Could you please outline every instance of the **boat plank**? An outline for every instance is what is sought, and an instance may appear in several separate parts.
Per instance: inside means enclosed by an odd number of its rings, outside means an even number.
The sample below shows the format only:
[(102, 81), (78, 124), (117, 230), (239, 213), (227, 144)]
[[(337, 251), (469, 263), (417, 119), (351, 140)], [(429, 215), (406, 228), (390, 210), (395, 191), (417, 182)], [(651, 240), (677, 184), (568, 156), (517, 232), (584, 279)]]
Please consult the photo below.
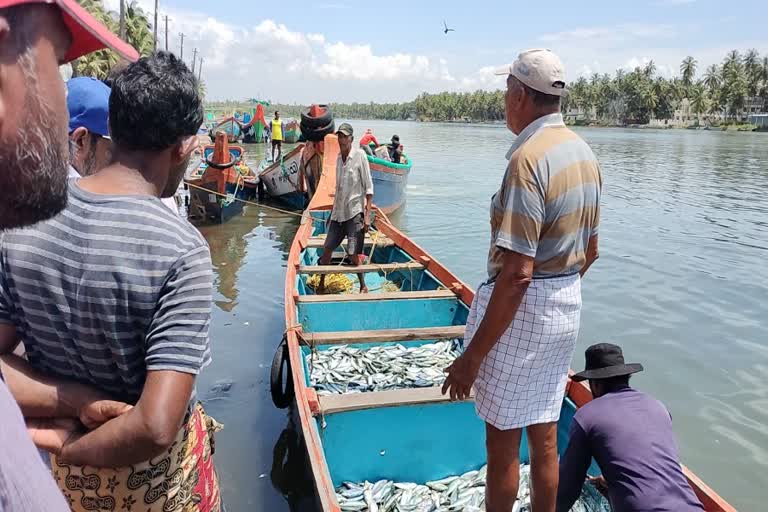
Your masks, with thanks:
[[(318, 396), (321, 414), (328, 414), (367, 409), (397, 406), (416, 405), (430, 403), (437, 403), (450, 402), (450, 395), (443, 395), (440, 387), (430, 387), (426, 388), (415, 388), (359, 393), (324, 395)], [(469, 401), (474, 399), (474, 390), (472, 390)]]
[[(325, 237), (310, 237), (307, 242), (307, 248), (323, 248), (325, 241)], [(376, 242), (376, 247), (389, 247), (395, 245), (394, 241), (386, 237), (379, 237)], [(364, 244), (369, 247), (373, 245), (373, 239), (366, 237)]]
[(420, 270), (424, 269), (424, 265), (417, 262), (400, 262), (402, 263), (366, 264), (356, 266), (346, 265), (301, 265), (299, 268), (299, 273), (304, 274), (336, 274), (359, 273), (382, 272), (391, 272), (401, 270)]
[(450, 298), (456, 298), (455, 292), (449, 290), (429, 290), (427, 291), (411, 291), (353, 294), (304, 295), (300, 295), (296, 302), (303, 303), (345, 302), (373, 301), (384, 300), (415, 299)]
[(310, 332), (301, 333), (303, 339), (314, 344), (330, 344), (328, 345), (355, 343), (373, 343), (399, 341), (428, 340), (442, 340), (460, 338), (464, 337), (465, 325), (454, 325), (449, 326), (418, 328), (390, 329), (358, 331)]

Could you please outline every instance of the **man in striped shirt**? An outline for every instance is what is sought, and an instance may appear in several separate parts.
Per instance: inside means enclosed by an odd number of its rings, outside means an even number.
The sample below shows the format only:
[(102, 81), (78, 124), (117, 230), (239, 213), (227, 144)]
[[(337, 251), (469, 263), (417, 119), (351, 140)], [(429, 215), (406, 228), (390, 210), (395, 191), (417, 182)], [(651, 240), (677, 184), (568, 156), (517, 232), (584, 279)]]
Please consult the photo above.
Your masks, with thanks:
[(515, 62), (500, 72), (508, 77), (505, 104), (507, 127), (518, 136), (506, 156), (509, 161), (501, 186), (491, 201), (491, 244), (487, 266), (489, 279), (479, 287), (467, 321), (466, 351), (451, 367), (443, 389), (450, 392), (452, 399), (468, 397), (473, 384), (476, 390), (475, 403), (478, 415), (486, 422), (488, 469), (486, 493), (486, 511), (511, 511), (518, 492), (518, 460), (522, 429), (526, 430), (531, 460), (533, 511), (554, 512), (558, 480), (557, 427), (570, 363), (578, 333), (581, 303), (580, 279), (597, 257), (600, 191), (602, 181), (598, 162), (587, 144), (564, 125), (559, 104), (565, 92), (565, 73), (560, 59), (548, 50), (531, 50), (521, 53)]
[[(70, 181), (68, 206), (58, 216), (29, 228), (5, 233), (0, 244), (0, 352), (23, 340), (32, 369), (27, 370), (26, 379), (75, 379), (134, 407), (91, 431), (84, 428), (63, 437), (61, 446), (51, 446), (53, 469), (69, 476), (58, 481), (74, 510), (89, 510), (114, 504), (140, 502), (142, 511), (219, 511), (218, 481), (211, 458), (211, 436), (216, 426), (195, 400), (194, 383), (197, 374), (210, 362), (209, 331), (212, 293), (212, 272), (208, 245), (195, 228), (166, 208), (159, 199), (175, 193), (197, 143), (196, 134), (204, 116), (197, 81), (185, 64), (170, 53), (161, 52), (129, 65), (114, 80), (110, 100), (110, 134), (114, 143), (112, 163), (94, 175)], [(23, 411), (40, 410), (40, 398), (24, 393), (19, 381), (9, 383)], [(84, 465), (100, 468), (95, 480)]]

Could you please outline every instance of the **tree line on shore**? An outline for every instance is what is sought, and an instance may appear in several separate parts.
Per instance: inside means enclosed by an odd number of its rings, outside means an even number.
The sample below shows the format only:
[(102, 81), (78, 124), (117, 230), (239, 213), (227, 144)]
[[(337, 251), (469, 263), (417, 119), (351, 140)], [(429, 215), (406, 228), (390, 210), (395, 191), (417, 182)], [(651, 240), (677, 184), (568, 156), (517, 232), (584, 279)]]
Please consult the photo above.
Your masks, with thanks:
[[(606, 74), (594, 74), (590, 77), (581, 77), (570, 85), (570, 95), (563, 100), (563, 112), (580, 121), (625, 125), (630, 124), (646, 124), (652, 119), (664, 120), (673, 118), (675, 112), (686, 100), (690, 115), (698, 119), (718, 122), (741, 121), (743, 108), (758, 98), (768, 108), (768, 56), (762, 56), (755, 50), (749, 50), (743, 54), (733, 49), (720, 64), (712, 64), (698, 77), (699, 65), (694, 57), (685, 57), (680, 66), (680, 75), (669, 79), (658, 75), (656, 64), (652, 61), (629, 72), (620, 69), (613, 76)], [(474, 92), (443, 92), (435, 94), (423, 93), (413, 101), (401, 103), (357, 103), (332, 105), (335, 115), (340, 118), (439, 121), (502, 121), (504, 117), (504, 92), (479, 90)], [(302, 107), (297, 105), (272, 105), (272, 109), (280, 110), (283, 116), (297, 117)]]

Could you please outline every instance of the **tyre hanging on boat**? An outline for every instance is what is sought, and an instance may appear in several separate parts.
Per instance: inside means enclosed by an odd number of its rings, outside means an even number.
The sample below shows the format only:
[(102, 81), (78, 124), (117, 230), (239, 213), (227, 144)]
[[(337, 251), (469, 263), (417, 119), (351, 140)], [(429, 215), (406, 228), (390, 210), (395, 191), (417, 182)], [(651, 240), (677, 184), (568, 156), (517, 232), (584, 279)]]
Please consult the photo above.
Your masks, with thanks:
[(333, 113), (328, 105), (316, 105), (311, 106), (301, 113), (301, 125), (310, 130), (325, 127), (333, 120)]
[(314, 142), (319, 142), (324, 140), (325, 136), (329, 134), (334, 133), (335, 129), (335, 123), (332, 119), (327, 126), (312, 129), (300, 124), (301, 131), (304, 137), (307, 141)]
[(285, 335), (277, 348), (273, 358), (270, 377), (270, 390), (272, 399), (275, 406), (282, 409), (286, 408), (293, 402), (294, 396), (294, 387), (286, 336)]

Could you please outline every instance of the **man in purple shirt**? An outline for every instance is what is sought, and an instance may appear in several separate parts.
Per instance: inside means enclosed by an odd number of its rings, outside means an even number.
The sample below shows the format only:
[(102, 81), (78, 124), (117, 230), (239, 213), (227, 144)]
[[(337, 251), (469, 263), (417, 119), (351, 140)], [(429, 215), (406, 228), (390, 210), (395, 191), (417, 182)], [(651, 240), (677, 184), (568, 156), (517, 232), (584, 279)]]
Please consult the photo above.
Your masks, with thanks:
[(629, 386), (629, 375), (643, 370), (642, 365), (634, 363), (625, 364), (621, 348), (615, 345), (606, 343), (590, 346), (586, 351), (586, 370), (573, 376), (574, 381), (588, 380), (594, 399), (576, 412), (570, 430), (569, 444), (561, 460), (557, 504), (557, 512), (568, 512), (578, 498), (593, 457), (602, 471), (602, 476), (595, 480), (596, 485), (605, 489), (614, 512), (666, 511), (684, 512), (704, 510), (682, 472), (669, 412), (658, 400)]
[[(0, 230), (29, 225), (53, 216), (65, 206), (67, 197), (67, 115), (64, 86), (57, 66), (99, 49), (110, 47), (125, 58), (136, 59), (136, 52), (85, 11), (75, 0), (0, 0), (0, 151)], [(34, 447), (30, 434), (43, 445), (66, 431), (60, 424), (40, 424), (28, 431), (21, 414), (0, 375), (0, 512), (32, 511), (63, 512), (69, 508)], [(58, 401), (62, 398), (54, 393), (50, 396)]]

